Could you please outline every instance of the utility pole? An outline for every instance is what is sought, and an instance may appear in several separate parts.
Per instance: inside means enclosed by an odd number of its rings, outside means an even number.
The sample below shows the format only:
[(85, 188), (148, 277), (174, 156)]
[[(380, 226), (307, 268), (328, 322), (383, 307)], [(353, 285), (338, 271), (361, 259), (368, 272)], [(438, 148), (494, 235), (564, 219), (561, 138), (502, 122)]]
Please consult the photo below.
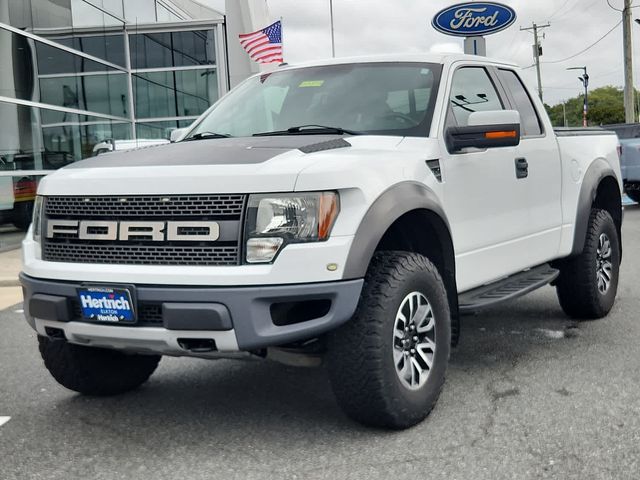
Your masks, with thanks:
[(540, 61), (540, 57), (542, 54), (542, 49), (539, 40), (538, 31), (550, 27), (549, 23), (542, 25), (538, 25), (533, 21), (532, 27), (523, 28), (522, 26), (520, 29), (522, 31), (532, 31), (534, 38), (533, 52), (537, 75), (538, 89), (539, 96), (542, 102), (543, 100), (543, 93), (541, 77)]
[(624, 0), (624, 8), (622, 12), (623, 16), (623, 43), (624, 65), (624, 74), (625, 78), (624, 91), (624, 96), (625, 118), (626, 123), (635, 123), (635, 117), (633, 76), (632, 53), (631, 16), (631, 8), (632, 0)]

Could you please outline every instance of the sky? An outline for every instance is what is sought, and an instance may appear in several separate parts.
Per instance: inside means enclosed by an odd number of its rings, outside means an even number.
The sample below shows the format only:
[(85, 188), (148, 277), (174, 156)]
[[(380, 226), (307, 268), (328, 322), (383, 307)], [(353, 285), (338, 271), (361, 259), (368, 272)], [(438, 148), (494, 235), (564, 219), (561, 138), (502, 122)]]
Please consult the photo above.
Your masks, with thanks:
[[(519, 28), (531, 26), (532, 22), (552, 25), (543, 31), (542, 78), (544, 101), (552, 105), (573, 97), (582, 92), (583, 87), (578, 78), (580, 71), (567, 71), (567, 67), (586, 66), (591, 79), (589, 89), (607, 85), (623, 86), (622, 26), (620, 25), (604, 39), (584, 53), (566, 61), (556, 62), (579, 52), (598, 40), (622, 19), (622, 14), (609, 6), (606, 0), (501, 0), (516, 11), (518, 17), (514, 25), (504, 31), (487, 37), (487, 52), (489, 56), (513, 62), (524, 68), (533, 65), (533, 35)], [(431, 25), (431, 19), (439, 10), (459, 2), (453, 0), (333, 0), (336, 57), (379, 53), (447, 51), (461, 52), (463, 40), (438, 33)], [(331, 57), (329, 0), (265, 0), (274, 21), (282, 16), (285, 62), (292, 63)], [(637, 63), (634, 70), (634, 85), (640, 87), (640, 25), (633, 23), (634, 59)], [(535, 68), (527, 68), (524, 72), (525, 79), (533, 89), (537, 86)], [(223, 9), (224, 0), (201, 0), (199, 2)], [(618, 10), (622, 8), (623, 0), (609, 0), (612, 6)], [(640, 10), (634, 10), (634, 18), (640, 18)], [(635, 6), (640, 7), (640, 0), (634, 0)]]

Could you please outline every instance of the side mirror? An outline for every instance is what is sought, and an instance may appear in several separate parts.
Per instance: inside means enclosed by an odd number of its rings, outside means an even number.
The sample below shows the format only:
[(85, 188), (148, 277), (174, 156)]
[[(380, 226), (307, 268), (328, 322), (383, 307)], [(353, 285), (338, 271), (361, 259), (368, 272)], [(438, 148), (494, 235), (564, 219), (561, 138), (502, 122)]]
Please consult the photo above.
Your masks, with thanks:
[(471, 113), (468, 119), (468, 126), (448, 128), (446, 132), (446, 144), (450, 153), (456, 153), (467, 148), (477, 148), (481, 149), (516, 146), (520, 144), (520, 116), (518, 111), (512, 110), (496, 111), (475, 112)]
[(185, 128), (180, 128), (172, 130), (170, 134), (170, 142), (173, 143), (178, 141), (181, 140), (184, 135), (189, 131), (189, 127), (183, 127)]

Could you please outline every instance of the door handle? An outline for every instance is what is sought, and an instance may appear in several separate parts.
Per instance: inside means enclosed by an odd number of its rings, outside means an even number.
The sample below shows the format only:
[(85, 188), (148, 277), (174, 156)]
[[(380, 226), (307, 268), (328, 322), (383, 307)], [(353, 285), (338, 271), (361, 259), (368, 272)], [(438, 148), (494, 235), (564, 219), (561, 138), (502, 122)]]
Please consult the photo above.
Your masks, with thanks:
[(516, 158), (515, 161), (515, 165), (516, 175), (517, 179), (521, 179), (529, 177), (528, 176), (528, 163), (526, 159), (524, 158)]

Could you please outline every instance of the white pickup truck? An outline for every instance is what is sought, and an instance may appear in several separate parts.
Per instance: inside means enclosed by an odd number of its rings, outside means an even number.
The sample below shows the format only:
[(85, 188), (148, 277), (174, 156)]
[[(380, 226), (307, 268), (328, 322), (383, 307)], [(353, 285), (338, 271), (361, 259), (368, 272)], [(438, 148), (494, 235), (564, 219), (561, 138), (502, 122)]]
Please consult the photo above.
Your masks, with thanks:
[(87, 395), (111, 395), (134, 389), (149, 378), (163, 355), (209, 358), (259, 356), (307, 366), (325, 360), (338, 402), (349, 416), (367, 425), (402, 429), (423, 420), (434, 406), (443, 384), (451, 347), (458, 341), (461, 315), (522, 295), (548, 284), (555, 285), (562, 309), (577, 319), (606, 317), (615, 301), (621, 257), (622, 188), (616, 135), (603, 130), (553, 130), (542, 103), (523, 83), (515, 65), (464, 55), (414, 55), (332, 60), (280, 69), (251, 77), (210, 108), (178, 142), (89, 159), (64, 168), (40, 182), (33, 224), (23, 245), (25, 312), (28, 323), (36, 330), (45, 365), (59, 384)]

